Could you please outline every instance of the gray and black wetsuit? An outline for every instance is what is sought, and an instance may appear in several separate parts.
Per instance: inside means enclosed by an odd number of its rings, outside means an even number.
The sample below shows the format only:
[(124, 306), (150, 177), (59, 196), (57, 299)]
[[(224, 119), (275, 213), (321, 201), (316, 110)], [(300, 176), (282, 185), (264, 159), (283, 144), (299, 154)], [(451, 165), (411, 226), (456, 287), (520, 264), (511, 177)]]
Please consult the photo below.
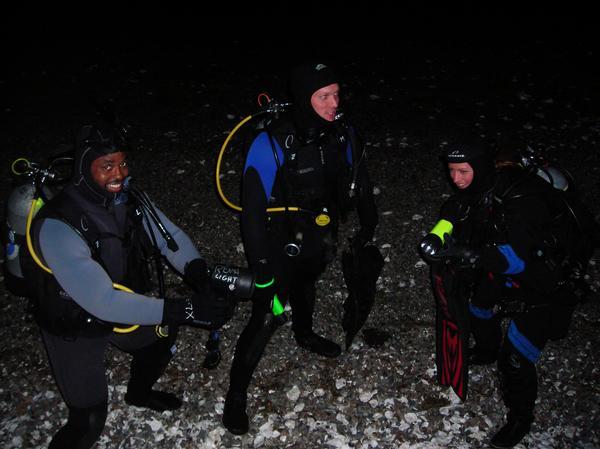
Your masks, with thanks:
[[(201, 256), (191, 239), (156, 208), (158, 216), (177, 244), (178, 251), (171, 251), (154, 223), (143, 219), (129, 200), (118, 204), (109, 201), (92, 202), (73, 185), (69, 185), (54, 199), (40, 211), (31, 231), (37, 254), (45, 265), (52, 271), (51, 276), (39, 269), (38, 309), (37, 318), (56, 383), (69, 409), (69, 421), (55, 436), (50, 447), (90, 447), (102, 430), (106, 416), (108, 393), (105, 360), (105, 352), (109, 343), (133, 356), (128, 392), (148, 391), (165, 369), (175, 350), (176, 329), (170, 329), (168, 338), (159, 338), (154, 327), (162, 322), (164, 299), (118, 290), (113, 287), (114, 282), (129, 286), (128, 282), (139, 283), (142, 271), (131, 276), (131, 267), (140, 265), (140, 241), (149, 242), (150, 230), (156, 239), (156, 248), (178, 272), (183, 273), (186, 263)], [(69, 211), (72, 223), (62, 219), (59, 214), (43, 212), (45, 208), (52, 210), (54, 200), (61, 201), (77, 212)], [(99, 248), (92, 249), (85, 237), (85, 230), (95, 228), (100, 237), (97, 241)], [(116, 323), (122, 327), (137, 324), (142, 326), (130, 333), (116, 333), (111, 330)]]

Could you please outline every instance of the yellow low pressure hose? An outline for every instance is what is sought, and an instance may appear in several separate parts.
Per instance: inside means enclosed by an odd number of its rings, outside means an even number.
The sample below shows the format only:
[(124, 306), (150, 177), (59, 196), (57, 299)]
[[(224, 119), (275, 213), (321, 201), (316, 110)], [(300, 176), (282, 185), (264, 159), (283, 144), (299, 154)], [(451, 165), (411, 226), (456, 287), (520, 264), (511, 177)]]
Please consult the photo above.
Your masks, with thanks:
[(20, 176), (26, 174), (27, 172), (26, 170), (20, 171), (17, 170), (17, 165), (21, 162), (22, 162), (27, 166), (25, 167), (29, 167), (30, 163), (26, 158), (21, 157), (13, 161), (11, 165), (11, 170), (15, 175)]
[[(31, 241), (30, 230), (33, 218), (35, 214), (42, 207), (43, 203), (42, 198), (33, 199), (28, 215), (26, 226), (26, 243), (31, 255), (34, 260), (42, 269), (51, 274), (52, 274), (51, 269), (44, 265), (35, 252)], [(128, 333), (133, 331), (140, 327), (139, 325), (135, 325), (125, 328), (114, 327), (113, 331), (117, 333)], [(131, 293), (133, 293), (133, 291), (127, 287), (116, 283), (111, 284), (116, 289)]]
[[(224, 153), (230, 141), (237, 131), (250, 120), (256, 116), (250, 115), (239, 122), (228, 135), (221, 147), (218, 157), (216, 166), (215, 177), (216, 184), (219, 195), (225, 204), (232, 209), (241, 212), (243, 208), (231, 202), (225, 195), (222, 189), (220, 179), (220, 169)], [(297, 212), (302, 210), (298, 207), (275, 207), (265, 209), (269, 213), (290, 211)]]
[(231, 208), (239, 212), (243, 211), (241, 207), (231, 202), (225, 195), (222, 189), (220, 181), (220, 168), (222, 161), (223, 156), (229, 142), (237, 131), (246, 123), (251, 120), (254, 116), (250, 115), (245, 118), (238, 123), (232, 130), (228, 135), (221, 147), (218, 156), (215, 174), (215, 179), (217, 188), (219, 195), (226, 205)]

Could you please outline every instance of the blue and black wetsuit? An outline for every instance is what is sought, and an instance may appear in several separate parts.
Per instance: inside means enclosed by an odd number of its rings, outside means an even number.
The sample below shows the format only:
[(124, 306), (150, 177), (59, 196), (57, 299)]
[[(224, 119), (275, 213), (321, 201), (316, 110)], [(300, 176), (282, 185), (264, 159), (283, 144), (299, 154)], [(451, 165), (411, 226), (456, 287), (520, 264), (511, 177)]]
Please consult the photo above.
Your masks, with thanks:
[[(330, 126), (311, 136), (301, 136), (288, 119), (272, 125), (271, 132), (261, 132), (254, 140), (248, 152), (243, 177), (241, 226), (244, 245), (249, 264), (258, 274), (258, 282), (267, 282), (274, 278), (276, 291), (282, 303), (289, 301), (293, 311), (292, 328), (296, 335), (312, 332), (316, 282), (336, 253), (339, 222), (350, 209), (357, 208), (362, 232), (367, 240), (372, 239), (377, 222), (377, 213), (365, 161), (361, 160), (356, 169), (358, 192), (353, 201), (348, 196), (348, 188), (353, 172), (353, 158), (361, 158), (361, 148), (352, 148), (352, 143), (358, 140), (349, 136), (353, 129)], [(268, 299), (257, 298), (253, 301), (252, 316), (238, 341), (232, 368), (230, 390), (245, 393), (256, 365), (274, 329), (274, 325), (265, 322), (265, 318), (270, 312)], [(267, 213), (267, 208), (284, 207), (299, 207), (301, 211)], [(285, 252), (287, 244), (293, 244), (301, 250), (298, 255), (291, 257)]]
[[(547, 197), (552, 194), (552, 187), (538, 176), (526, 174), (521, 167), (504, 167), (497, 172), (495, 185), (489, 201), (471, 209), (469, 218), (455, 228), (457, 240), (463, 243), (479, 246), (484, 243), (480, 261), (481, 275), (474, 280), (473, 293), (469, 306), (471, 318), (471, 330), (475, 339), (477, 351), (498, 354), (498, 365), (502, 380), (503, 396), (511, 417), (531, 422), (537, 393), (537, 377), (535, 364), (548, 340), (564, 336), (568, 328), (573, 310), (570, 290), (558, 287), (561, 274), (549, 268), (553, 262), (539, 256), (541, 249), (547, 249), (547, 228), (556, 213)], [(524, 311), (512, 315), (506, 335), (502, 340), (500, 320), (496, 313), (496, 306), (508, 298), (517, 299), (525, 303)], [(460, 201), (460, 193), (450, 200)], [(510, 196), (503, 195), (510, 188)]]

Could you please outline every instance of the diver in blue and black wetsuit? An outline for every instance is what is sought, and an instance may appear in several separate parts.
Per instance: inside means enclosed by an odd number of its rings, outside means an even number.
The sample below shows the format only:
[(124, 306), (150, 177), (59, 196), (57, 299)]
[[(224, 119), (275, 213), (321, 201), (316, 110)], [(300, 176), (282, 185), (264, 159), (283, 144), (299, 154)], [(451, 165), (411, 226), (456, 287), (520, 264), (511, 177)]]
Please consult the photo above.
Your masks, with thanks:
[[(360, 228), (353, 240), (355, 245), (361, 246), (372, 240), (378, 219), (362, 147), (354, 130), (345, 120), (338, 119), (339, 91), (338, 79), (327, 65), (314, 63), (297, 67), (292, 73), (290, 87), (293, 103), (293, 109), (267, 125), (250, 146), (243, 175), (241, 228), (245, 250), (250, 265), (258, 275), (250, 320), (238, 340), (231, 370), (230, 385), (225, 404), (223, 423), (234, 435), (248, 432), (248, 417), (246, 413), (246, 395), (251, 378), (266, 345), (277, 326), (278, 320), (272, 306), (283, 305), (289, 300), (292, 310), (292, 329), (298, 345), (321, 356), (334, 358), (341, 354), (341, 346), (313, 332), (313, 314), (317, 280), (336, 255), (338, 224), (354, 206), (359, 210)], [(268, 213), (267, 208), (284, 208), (279, 212)], [(298, 212), (285, 207), (300, 208)]]
[[(495, 170), (493, 158), (480, 143), (470, 144), (450, 144), (445, 153), (448, 172), (456, 191), (441, 208), (440, 221), (418, 245), (422, 256), (427, 262), (455, 267), (447, 273), (467, 272), (471, 282), (462, 288), (470, 313), (470, 329), (476, 342), (468, 357), (470, 365), (482, 365), (497, 362), (503, 399), (508, 411), (506, 424), (490, 439), (493, 448), (509, 448), (519, 443), (529, 431), (534, 418), (534, 408), (537, 395), (537, 374), (535, 366), (548, 340), (565, 337), (576, 302), (573, 276), (586, 266), (594, 247), (592, 231), (596, 225), (583, 212), (577, 213), (574, 198), (568, 212), (564, 199), (556, 188), (538, 172), (526, 168), (514, 161), (503, 161)], [(506, 333), (502, 335), (501, 316), (511, 317)], [(506, 311), (506, 298), (520, 306)]]

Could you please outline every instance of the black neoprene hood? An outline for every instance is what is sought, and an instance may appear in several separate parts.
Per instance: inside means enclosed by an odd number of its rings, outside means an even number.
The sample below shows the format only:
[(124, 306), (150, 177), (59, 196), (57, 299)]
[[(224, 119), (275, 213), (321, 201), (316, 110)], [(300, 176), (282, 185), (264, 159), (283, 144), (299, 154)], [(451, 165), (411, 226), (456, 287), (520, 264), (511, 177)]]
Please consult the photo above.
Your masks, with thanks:
[(92, 177), (91, 170), (92, 163), (98, 158), (110, 154), (127, 150), (126, 142), (122, 133), (117, 127), (109, 125), (86, 125), (81, 128), (76, 140), (76, 152), (73, 184), (88, 197), (96, 200), (111, 199), (115, 196), (96, 184)]
[(479, 193), (489, 189), (493, 183), (495, 169), (493, 159), (482, 144), (476, 144), (466, 143), (464, 144), (453, 144), (448, 147), (444, 154), (444, 158), (447, 163), (469, 163), (474, 173), (473, 182), (462, 192), (466, 193)]
[(338, 82), (338, 78), (330, 67), (324, 63), (320, 62), (312, 62), (295, 67), (292, 71), (289, 85), (290, 91), (294, 104), (295, 118), (296, 124), (300, 127), (305, 129), (312, 128), (319, 128), (329, 124), (326, 120), (319, 116), (314, 110), (311, 103), (311, 96), (318, 90), (322, 88)]

